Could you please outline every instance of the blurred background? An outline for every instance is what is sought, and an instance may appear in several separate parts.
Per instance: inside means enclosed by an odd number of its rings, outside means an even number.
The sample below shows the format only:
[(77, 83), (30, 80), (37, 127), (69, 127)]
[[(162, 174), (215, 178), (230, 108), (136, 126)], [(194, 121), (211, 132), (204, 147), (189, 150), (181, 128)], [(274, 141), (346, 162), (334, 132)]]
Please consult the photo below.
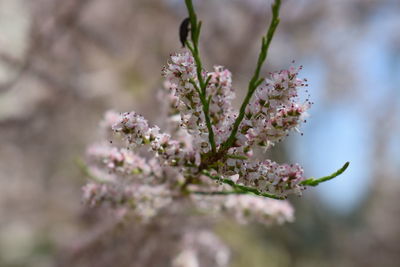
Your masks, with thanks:
[[(0, 266), (78, 266), (74, 261), (76, 247), (95, 241), (92, 237), (105, 227), (101, 220), (92, 219), (91, 212), (81, 204), (81, 188), (86, 181), (76, 164), (76, 159), (83, 157), (86, 145), (98, 139), (97, 128), (104, 112), (109, 109), (120, 111), (136, 110), (154, 122), (157, 118), (156, 92), (162, 86), (161, 69), (171, 53), (181, 49), (178, 36), (178, 26), (187, 14), (182, 0), (0, 0)], [(308, 78), (313, 106), (306, 124), (301, 129), (305, 136), (295, 134), (271, 150), (269, 157), (278, 162), (297, 162), (304, 166), (307, 176), (318, 177), (332, 173), (347, 161), (351, 162), (349, 169), (340, 177), (304, 193), (303, 197), (290, 199), (296, 207), (296, 222), (277, 227), (267, 228), (255, 225), (239, 226), (226, 223), (216, 229), (233, 251), (232, 266), (400, 266), (400, 0), (285, 0), (281, 12), (281, 22), (271, 46), (264, 72), (287, 68), (293, 60), (304, 68), (300, 76)], [(260, 37), (265, 33), (270, 17), (270, 0), (199, 0), (194, 2), (203, 26), (200, 49), (207, 69), (218, 63), (232, 70), (238, 105), (244, 94), (247, 82), (253, 71), (260, 46)], [(105, 246), (79, 257), (89, 259), (106, 252)]]

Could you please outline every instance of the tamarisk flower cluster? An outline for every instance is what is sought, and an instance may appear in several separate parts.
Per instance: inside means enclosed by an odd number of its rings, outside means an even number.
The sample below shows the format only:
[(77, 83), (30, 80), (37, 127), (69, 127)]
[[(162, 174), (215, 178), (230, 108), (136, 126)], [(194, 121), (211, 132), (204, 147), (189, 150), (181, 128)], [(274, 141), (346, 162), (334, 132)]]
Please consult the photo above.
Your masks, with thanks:
[(271, 74), (271, 78), (265, 80), (264, 84), (257, 89), (254, 96), (247, 107), (245, 118), (240, 132), (246, 135), (249, 143), (256, 143), (267, 148), (272, 145), (277, 141), (281, 141), (287, 135), (290, 130), (295, 129), (308, 113), (306, 113), (312, 102), (302, 104), (296, 101), (298, 94), (298, 89), (306, 86), (307, 79), (299, 79), (297, 76), (302, 67), (297, 69), (292, 66), (287, 70), (283, 70)]
[(87, 172), (95, 180), (84, 187), (84, 197), (89, 204), (109, 203), (113, 206), (128, 206), (144, 219), (149, 219), (162, 209), (172, 207), (181, 202), (190, 201), (196, 209), (214, 211), (231, 216), (240, 222), (257, 221), (265, 224), (280, 223), (293, 220), (293, 210), (288, 202), (281, 200), (292, 194), (301, 195), (306, 186), (314, 186), (339, 175), (347, 168), (348, 163), (332, 175), (317, 179), (312, 178), (306, 179), (302, 167), (297, 164), (280, 164), (270, 160), (259, 160), (254, 157), (253, 149), (257, 147), (267, 149), (283, 139), (292, 131), (297, 131), (306, 116), (312, 103), (307, 100), (303, 102), (298, 99), (299, 91), (307, 87), (307, 80), (298, 77), (301, 67), (273, 72), (266, 78), (260, 77), (261, 67), (266, 58), (269, 45), (279, 21), (280, 0), (276, 0), (272, 7), (273, 16), (267, 35), (263, 37), (261, 50), (255, 72), (249, 84), (247, 94), (239, 110), (233, 108), (232, 101), (235, 96), (232, 84), (232, 74), (222, 66), (215, 66), (211, 73), (202, 68), (198, 47), (198, 42), (201, 24), (197, 19), (191, 0), (186, 0), (191, 28), (191, 40), (186, 42), (187, 50), (173, 54), (161, 73), (165, 78), (164, 89), (161, 95), (162, 104), (166, 107), (165, 130), (148, 122), (143, 116), (134, 112), (118, 113), (108, 111), (102, 124), (102, 129), (108, 133), (111, 128), (117, 141), (112, 144), (97, 145), (88, 149)]
[[(271, 74), (271, 79), (265, 79), (265, 83), (257, 88), (254, 95), (246, 109), (245, 117), (240, 126), (234, 146), (228, 149), (226, 159), (220, 162), (222, 167), (215, 167), (220, 175), (232, 175), (239, 174), (240, 182), (246, 185), (256, 186), (260, 192), (269, 192), (282, 196), (286, 196), (291, 193), (300, 194), (304, 187), (299, 184), (304, 180), (302, 167), (295, 165), (280, 165), (271, 161), (256, 162), (247, 160), (252, 154), (252, 148), (257, 145), (268, 147), (285, 137), (289, 132), (299, 126), (311, 103), (301, 104), (296, 101), (299, 88), (306, 86), (305, 80), (297, 78), (298, 71), (292, 66), (289, 70), (285, 70)], [(163, 72), (168, 82), (167, 88), (176, 100), (176, 108), (180, 112), (181, 124), (193, 137), (194, 141), (191, 155), (195, 155), (196, 160), (200, 158), (211, 149), (205, 118), (202, 108), (199, 94), (195, 89), (201, 87), (196, 81), (193, 71), (196, 67), (193, 58), (188, 51), (180, 54), (173, 55), (170, 62)], [(213, 72), (201, 74), (209, 81), (206, 91), (209, 96), (210, 116), (213, 132), (217, 134), (215, 140), (217, 150), (221, 149), (221, 145), (226, 141), (232, 130), (234, 121), (238, 116), (238, 112), (233, 109), (231, 102), (234, 96), (231, 73), (220, 66), (216, 66)], [(200, 162), (195, 160), (195, 165), (199, 166)], [(185, 157), (181, 152), (175, 154)]]
[[(201, 101), (196, 89), (199, 85), (194, 71), (196, 67), (193, 57), (187, 52), (171, 55), (171, 60), (163, 70), (163, 74), (166, 78), (164, 95), (168, 102), (169, 124), (167, 128), (174, 130), (170, 133), (165, 133), (157, 126), (150, 126), (148, 121), (142, 116), (134, 112), (121, 113), (107, 112), (101, 126), (108, 132), (107, 126), (111, 125), (112, 130), (127, 143), (128, 147), (106, 144), (97, 144), (88, 148), (88, 162), (92, 174), (102, 178), (103, 184), (90, 183), (85, 188), (84, 198), (92, 205), (105, 201), (117, 205), (129, 204), (136, 209), (141, 200), (158, 203), (153, 211), (146, 214), (154, 215), (157, 209), (163, 207), (160, 201), (150, 200), (156, 198), (165, 198), (165, 205), (169, 204), (174, 195), (186, 194), (189, 190), (203, 190), (204, 195), (192, 199), (200, 202), (205, 198), (214, 200), (205, 202), (217, 206), (219, 211), (230, 214), (242, 223), (249, 218), (263, 223), (293, 221), (293, 213), (288, 202), (270, 200), (252, 195), (233, 194), (226, 197), (218, 196), (206, 196), (207, 192), (220, 189), (220, 185), (215, 183), (191, 184), (187, 181), (203, 176), (202, 169), (207, 169), (236, 183), (251, 186), (261, 192), (284, 196), (293, 193), (300, 194), (305, 187), (300, 184), (305, 180), (302, 168), (298, 165), (279, 164), (270, 160), (259, 161), (247, 159), (252, 155), (252, 147), (267, 143), (271, 145), (283, 132), (287, 133), (301, 122), (300, 117), (305, 113), (306, 107), (295, 114), (289, 112), (295, 106), (301, 106), (294, 101), (298, 88), (304, 86), (304, 81), (297, 78), (297, 73), (292, 69), (272, 74), (272, 80), (268, 80), (256, 90), (237, 135), (235, 145), (227, 151), (227, 157), (221, 157), (217, 163), (207, 168), (202, 166), (211, 150), (206, 123)], [(231, 73), (219, 65), (212, 72), (202, 74), (209, 82), (206, 90), (209, 95), (210, 114), (213, 130), (216, 134), (216, 148), (220, 149), (231, 133), (234, 122), (239, 113), (233, 109), (231, 102), (234, 97)], [(155, 157), (147, 160), (134, 151), (145, 146)], [(286, 117), (282, 117), (278, 127), (272, 121), (286, 113), (290, 114), (292, 123), (286, 123)], [(271, 133), (277, 128), (277, 134)]]

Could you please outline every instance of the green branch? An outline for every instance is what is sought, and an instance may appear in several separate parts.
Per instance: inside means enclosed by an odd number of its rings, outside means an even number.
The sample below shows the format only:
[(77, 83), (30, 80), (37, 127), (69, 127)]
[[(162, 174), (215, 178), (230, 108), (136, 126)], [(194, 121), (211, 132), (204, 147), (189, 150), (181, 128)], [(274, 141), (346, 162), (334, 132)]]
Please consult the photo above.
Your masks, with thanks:
[(200, 86), (199, 95), (202, 105), (203, 112), (205, 117), (206, 124), (209, 134), (209, 144), (210, 142), (212, 152), (216, 154), (216, 146), (214, 134), (209, 114), (209, 102), (207, 99), (206, 89), (208, 85), (210, 78), (208, 78), (205, 82), (202, 73), (203, 69), (199, 51), (198, 47), (198, 43), (200, 35), (201, 27), (202, 23), (197, 21), (197, 17), (193, 7), (192, 0), (185, 0), (189, 16), (190, 23), (191, 27), (191, 44), (187, 40), (186, 44), (192, 55), (195, 61), (196, 65), (196, 69), (198, 81)]
[(302, 185), (311, 186), (316, 186), (323, 182), (333, 179), (338, 176), (342, 174), (348, 167), (350, 163), (348, 162), (346, 162), (343, 166), (343, 167), (338, 170), (330, 175), (316, 179), (312, 178), (310, 178), (301, 182)]
[(212, 179), (216, 181), (221, 182), (227, 184), (231, 186), (235, 189), (244, 193), (251, 193), (256, 195), (280, 200), (285, 199), (284, 197), (280, 197), (272, 194), (267, 193), (263, 193), (258, 190), (254, 188), (242, 185), (237, 184), (231, 180), (224, 178), (223, 178), (219, 176), (215, 176), (211, 175), (208, 171), (204, 170), (203, 169), (202, 173)]
[(246, 96), (241, 106), (239, 114), (237, 118), (234, 123), (233, 129), (228, 139), (223, 144), (220, 151), (226, 151), (232, 146), (235, 141), (237, 132), (242, 121), (244, 117), (246, 108), (253, 94), (258, 86), (262, 83), (263, 79), (260, 79), (260, 72), (263, 65), (266, 59), (268, 54), (268, 50), (276, 29), (280, 21), (279, 16), (279, 11), (281, 3), (281, 0), (275, 0), (271, 7), (272, 11), (272, 19), (269, 26), (266, 36), (263, 36), (262, 41), (261, 50), (258, 59), (257, 65), (254, 73), (252, 78), (249, 83), (248, 87), (248, 91)]

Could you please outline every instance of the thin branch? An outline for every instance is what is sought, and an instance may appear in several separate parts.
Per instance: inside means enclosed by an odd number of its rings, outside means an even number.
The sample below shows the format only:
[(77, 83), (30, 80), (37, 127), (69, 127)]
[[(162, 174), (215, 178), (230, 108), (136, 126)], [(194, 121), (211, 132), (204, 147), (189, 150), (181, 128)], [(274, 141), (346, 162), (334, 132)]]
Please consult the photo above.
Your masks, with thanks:
[(229, 185), (233, 187), (234, 189), (239, 190), (243, 192), (255, 194), (256, 195), (280, 200), (285, 199), (284, 197), (280, 197), (272, 194), (267, 193), (263, 193), (258, 190), (254, 188), (242, 185), (237, 184), (231, 180), (217, 176), (211, 175), (208, 171), (204, 170), (203, 169), (202, 173), (212, 179)]
[(189, 16), (191, 27), (191, 37), (192, 45), (187, 40), (186, 44), (191, 52), (196, 64), (197, 77), (199, 82), (200, 87), (200, 91), (199, 96), (202, 103), (203, 112), (205, 117), (206, 124), (209, 134), (209, 142), (211, 146), (212, 153), (216, 154), (216, 146), (214, 134), (209, 114), (209, 103), (207, 100), (206, 90), (210, 78), (204, 81), (202, 72), (203, 72), (202, 64), (198, 47), (198, 43), (201, 29), (202, 22), (197, 22), (197, 17), (193, 7), (192, 0), (185, 0)]
[(256, 68), (253, 76), (249, 83), (248, 87), (248, 91), (246, 96), (241, 106), (239, 114), (237, 118), (234, 123), (233, 129), (228, 139), (222, 144), (220, 151), (226, 151), (232, 146), (235, 141), (237, 132), (242, 121), (244, 117), (246, 108), (254, 92), (258, 86), (263, 81), (260, 78), (260, 72), (263, 65), (266, 59), (268, 54), (268, 50), (276, 29), (280, 21), (279, 16), (279, 11), (281, 3), (281, 0), (276, 0), (272, 6), (272, 19), (268, 29), (267, 35), (262, 38), (262, 44)]
[(317, 179), (311, 178), (310, 178), (301, 182), (302, 185), (311, 186), (316, 186), (323, 182), (333, 179), (338, 176), (342, 174), (348, 167), (350, 163), (348, 162), (346, 162), (340, 169), (328, 176), (325, 176)]

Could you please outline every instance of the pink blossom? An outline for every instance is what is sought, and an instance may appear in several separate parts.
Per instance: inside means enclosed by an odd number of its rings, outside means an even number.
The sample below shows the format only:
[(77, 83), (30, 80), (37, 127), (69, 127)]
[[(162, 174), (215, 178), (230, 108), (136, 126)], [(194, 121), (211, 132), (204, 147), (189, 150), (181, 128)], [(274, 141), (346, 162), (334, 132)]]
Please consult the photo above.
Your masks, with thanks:
[[(304, 179), (302, 168), (297, 164), (279, 164), (270, 160), (261, 161), (253, 158), (253, 147), (260, 146), (266, 148), (283, 139), (293, 130), (297, 130), (306, 115), (311, 103), (300, 103), (297, 96), (298, 90), (306, 85), (304, 80), (297, 78), (298, 72), (301, 68), (291, 68), (274, 73), (257, 88), (246, 109), (244, 118), (239, 127), (233, 146), (229, 148), (213, 162), (207, 162), (211, 148), (208, 129), (205, 119), (203, 104), (200, 98), (200, 88), (194, 58), (187, 52), (172, 55), (170, 61), (163, 70), (163, 74), (166, 79), (165, 89), (159, 98), (164, 104), (164, 110), (168, 117), (161, 122), (164, 131), (155, 125), (151, 126), (144, 117), (134, 112), (128, 112), (117, 115), (113, 112), (107, 113), (103, 125), (112, 125), (113, 131), (128, 142), (128, 148), (108, 145), (96, 145), (88, 149), (89, 169), (105, 183), (101, 184), (89, 184), (84, 189), (84, 198), (92, 205), (103, 202), (113, 205), (133, 205), (137, 213), (144, 217), (149, 218), (172, 201), (172, 196), (182, 194), (182, 186), (189, 181), (200, 179), (202, 169), (207, 169), (215, 174), (229, 179), (235, 183), (251, 187), (261, 192), (284, 198), (291, 194), (300, 195), (304, 187), (301, 183)], [(203, 79), (208, 82), (204, 88), (209, 107), (208, 111), (217, 151), (229, 137), (238, 114), (231, 104), (235, 96), (232, 86), (232, 75), (228, 70), (220, 66), (215, 66), (213, 72), (202, 71)], [(240, 221), (252, 220), (268, 224), (274, 222), (279, 223), (293, 220), (290, 206), (285, 202), (280, 206), (273, 201), (250, 195), (232, 195), (220, 202), (221, 198), (208, 197), (206, 202), (210, 211), (221, 207)], [(218, 185), (208, 182), (197, 182), (201, 190), (225, 190)], [(141, 147), (146, 147), (150, 153), (145, 154), (148, 160), (140, 154)]]

